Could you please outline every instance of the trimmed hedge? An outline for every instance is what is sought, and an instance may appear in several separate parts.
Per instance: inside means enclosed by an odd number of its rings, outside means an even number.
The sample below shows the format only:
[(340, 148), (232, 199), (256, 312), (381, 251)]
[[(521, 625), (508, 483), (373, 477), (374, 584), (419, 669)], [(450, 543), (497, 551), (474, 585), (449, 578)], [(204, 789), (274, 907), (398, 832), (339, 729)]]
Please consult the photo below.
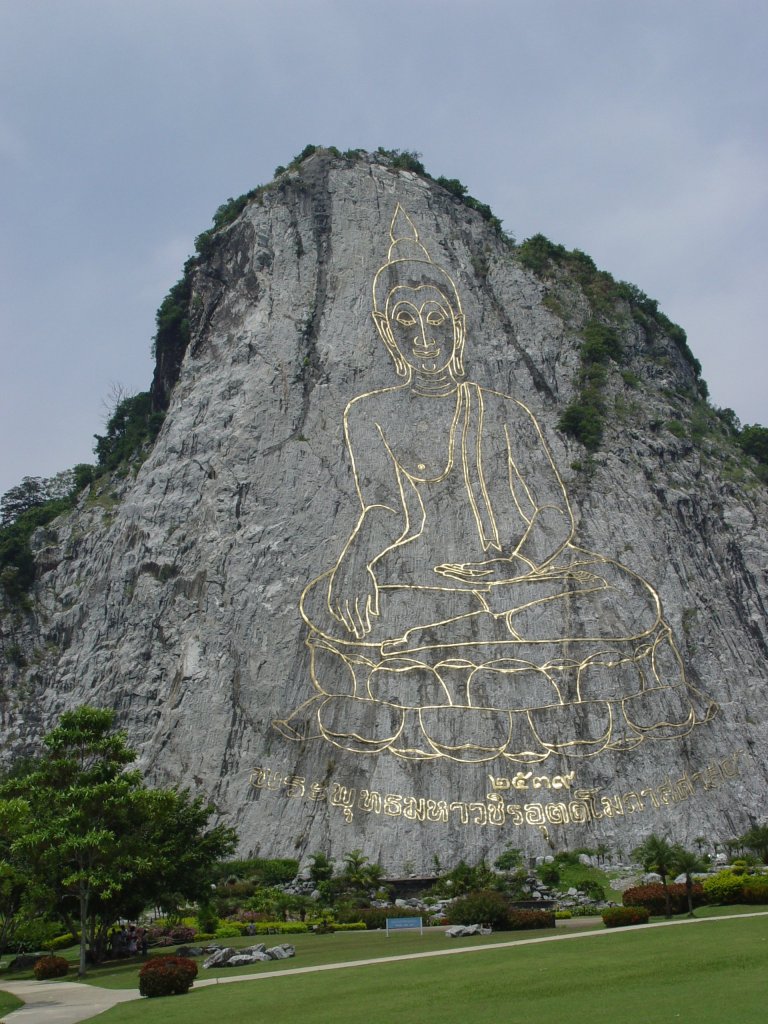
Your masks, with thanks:
[(714, 905), (737, 904), (743, 902), (743, 892), (745, 885), (753, 883), (754, 879), (739, 872), (728, 870), (724, 870), (704, 880), (703, 889), (707, 902)]
[(78, 943), (78, 938), (70, 932), (54, 937), (46, 946), (52, 951), (68, 948)]
[(69, 970), (69, 963), (66, 959), (56, 956), (46, 956), (37, 960), (33, 967), (33, 972), (37, 980), (44, 980), (63, 977), (67, 975)]
[(476, 924), (488, 924), (496, 931), (518, 930), (555, 927), (555, 915), (553, 911), (514, 909), (502, 894), (493, 890), (479, 890), (468, 893), (454, 902), (445, 910), (448, 923), (465, 925)]
[[(666, 914), (666, 905), (663, 885), (659, 882), (646, 883), (648, 884), (628, 888), (623, 892), (622, 901), (624, 907), (646, 907), (651, 915), (658, 916)], [(670, 905), (672, 914), (682, 914), (688, 912), (688, 901), (685, 883), (671, 883), (667, 886), (670, 898)], [(705, 890), (699, 882), (693, 884), (692, 896), (694, 908), (709, 902), (705, 895)]]
[[(299, 934), (308, 932), (310, 928), (309, 924), (305, 922), (262, 922), (251, 922), (255, 928), (255, 934), (259, 935), (272, 934)], [(242, 925), (242, 935), (252, 934), (247, 931), (249, 925)]]
[(428, 914), (419, 910), (396, 907), (367, 907), (336, 911), (337, 922), (346, 924), (363, 922), (368, 930), (385, 929), (387, 918), (422, 916), (426, 918)]
[(548, 928), (556, 928), (555, 912), (551, 911), (536, 910), (514, 910), (510, 913), (509, 920), (509, 930), (522, 930)]
[(650, 912), (645, 906), (624, 906), (618, 907), (608, 908), (602, 912), (601, 916), (606, 927), (611, 928), (642, 924), (647, 923), (650, 916)]
[(749, 904), (768, 904), (768, 876), (753, 876), (745, 879), (742, 889), (742, 902)]
[(141, 968), (139, 972), (139, 989), (142, 996), (153, 997), (180, 994), (187, 994), (198, 972), (197, 964), (189, 958), (174, 956), (151, 957)]

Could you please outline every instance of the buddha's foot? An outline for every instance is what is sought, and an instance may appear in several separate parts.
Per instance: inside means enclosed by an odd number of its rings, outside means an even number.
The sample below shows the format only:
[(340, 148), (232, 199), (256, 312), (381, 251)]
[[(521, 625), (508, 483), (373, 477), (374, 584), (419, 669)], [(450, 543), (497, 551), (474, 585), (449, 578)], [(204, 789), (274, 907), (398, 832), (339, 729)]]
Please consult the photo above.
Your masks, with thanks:
[(403, 729), (405, 712), (399, 707), (373, 700), (344, 696), (328, 697), (319, 708), (318, 717), (321, 734), (330, 742), (336, 746), (353, 752), (374, 753), (384, 750), (396, 741)]
[(451, 704), (451, 699), (448, 690), (433, 668), (411, 659), (402, 659), (392, 658), (382, 663), (371, 672), (367, 681), (367, 696), (372, 700), (386, 703), (403, 708), (420, 708), (425, 706)]
[(515, 711), (526, 711), (532, 707), (542, 707), (561, 703), (561, 693), (552, 678), (544, 671), (526, 662), (505, 658), (480, 667), (471, 673), (467, 683), (467, 702), (471, 707)]
[(511, 738), (511, 722), (509, 712), (460, 707), (421, 708), (419, 715), (422, 730), (428, 742), (435, 752), (452, 760), (477, 763), (494, 759), (507, 749)]
[(661, 738), (675, 738), (688, 734), (696, 723), (696, 716), (690, 700), (688, 689), (682, 685), (675, 687), (671, 686), (647, 690), (642, 693), (627, 698), (622, 702), (624, 715), (631, 728)]
[(529, 713), (535, 734), (541, 745), (552, 752), (577, 757), (592, 756), (605, 748), (611, 739), (612, 715), (610, 704), (606, 701), (577, 702), (533, 710)]

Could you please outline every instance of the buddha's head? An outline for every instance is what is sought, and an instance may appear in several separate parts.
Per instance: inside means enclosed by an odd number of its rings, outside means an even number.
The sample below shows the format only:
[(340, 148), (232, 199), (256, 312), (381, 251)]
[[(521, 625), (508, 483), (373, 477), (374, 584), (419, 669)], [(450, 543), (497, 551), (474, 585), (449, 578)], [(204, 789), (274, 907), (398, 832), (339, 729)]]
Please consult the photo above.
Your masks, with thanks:
[(455, 381), (464, 377), (463, 358), (465, 323), (460, 301), (454, 282), (444, 270), (433, 262), (425, 248), (420, 244), (415, 227), (398, 203), (390, 228), (391, 243), (387, 262), (378, 270), (373, 283), (373, 316), (379, 335), (393, 360), (397, 374), (409, 380), (414, 372), (428, 376), (449, 374)]

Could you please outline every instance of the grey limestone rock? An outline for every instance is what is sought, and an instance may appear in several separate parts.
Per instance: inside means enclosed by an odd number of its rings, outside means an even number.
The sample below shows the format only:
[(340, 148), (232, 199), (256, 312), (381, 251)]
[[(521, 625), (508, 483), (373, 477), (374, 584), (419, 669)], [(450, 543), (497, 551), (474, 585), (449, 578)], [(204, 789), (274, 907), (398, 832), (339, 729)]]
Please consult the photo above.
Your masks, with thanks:
[[(768, 497), (709, 413), (694, 402), (696, 374), (676, 340), (620, 298), (596, 307), (575, 277), (553, 263), (537, 277), (483, 217), (437, 185), (374, 155), (351, 161), (319, 152), (257, 195), (193, 268), (189, 342), (160, 435), (138, 473), (111, 482), (35, 536), (38, 575), (28, 611), (0, 616), (0, 643), (25, 655), (3, 663), (0, 699), (3, 757), (32, 750), (62, 710), (86, 703), (114, 707), (151, 782), (186, 785), (210, 798), (240, 833), (242, 853), (305, 858), (318, 849), (337, 857), (356, 847), (394, 873), (496, 857), (510, 844), (537, 858), (579, 845), (631, 849), (653, 830), (687, 843), (695, 836), (732, 837), (765, 813), (768, 651)], [(594, 456), (557, 429), (561, 414), (577, 395), (583, 330), (596, 319), (617, 332), (623, 361), (604, 364), (605, 439)], [(696, 412), (704, 426), (692, 441), (666, 429)]]
[(222, 963), (211, 966), (230, 967), (245, 966), (260, 962), (268, 962), (276, 958), (269, 955), (265, 952), (252, 952), (250, 953), (240, 952)]
[(215, 967), (225, 966), (238, 951), (231, 947), (224, 947), (211, 954), (203, 963), (203, 968), (208, 969)]
[(266, 949), (265, 954), (266, 957), (273, 960), (280, 960), (295, 957), (295, 947), (290, 944), (279, 944), (279, 945)]

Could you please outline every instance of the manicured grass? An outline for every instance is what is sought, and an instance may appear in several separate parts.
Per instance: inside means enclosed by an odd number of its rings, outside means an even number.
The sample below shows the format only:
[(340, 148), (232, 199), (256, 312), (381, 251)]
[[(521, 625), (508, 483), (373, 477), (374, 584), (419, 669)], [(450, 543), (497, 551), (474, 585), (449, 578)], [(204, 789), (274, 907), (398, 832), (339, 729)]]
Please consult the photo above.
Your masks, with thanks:
[(22, 1000), (14, 996), (7, 992), (0, 990), (0, 1017), (17, 1009), (24, 1005)]
[[(312, 966), (344, 961), (352, 961), (449, 948), (453, 945), (472, 946), (532, 937), (551, 936), (556, 933), (554, 929), (494, 933), (489, 936), (479, 936), (454, 940), (446, 938), (444, 929), (426, 930), (422, 936), (417, 932), (399, 932), (388, 937), (384, 931), (339, 932), (329, 935), (302, 934), (281, 936), (277, 935), (236, 938), (218, 941), (223, 945), (231, 945), (237, 948), (263, 941), (268, 947), (286, 942), (296, 947), (296, 958), (286, 961), (275, 961), (246, 967), (200, 970), (199, 979), (224, 978), (229, 974), (263, 974), (295, 967)], [(103, 988), (122, 989), (138, 987), (138, 971), (143, 961), (140, 957), (128, 960), (114, 961), (90, 969), (85, 979), (78, 979), (72, 969), (68, 981), (80, 980)], [(588, 930), (595, 927), (603, 927), (600, 923), (579, 920), (568, 922), (568, 929)], [(33, 975), (29, 973), (10, 976), (20, 980)], [(200, 966), (205, 958), (196, 958)], [(70, 950), (63, 954), (70, 958)]]
[[(361, 1020), (379, 1024), (420, 1024), (431, 1019), (446, 1024), (529, 1024), (533, 1020), (540, 1024), (669, 1024), (677, 1020), (708, 1024), (763, 1024), (768, 993), (768, 917), (747, 917), (743, 919), (657, 928), (639, 927), (575, 939), (502, 949), (208, 987), (192, 991), (187, 996), (138, 1001), (113, 1008), (97, 1017), (99, 1024), (206, 1024), (212, 1020), (269, 1020), (277, 1024), (300, 1021), (304, 1024), (358, 1024)], [(403, 952), (390, 940), (390, 951)]]

